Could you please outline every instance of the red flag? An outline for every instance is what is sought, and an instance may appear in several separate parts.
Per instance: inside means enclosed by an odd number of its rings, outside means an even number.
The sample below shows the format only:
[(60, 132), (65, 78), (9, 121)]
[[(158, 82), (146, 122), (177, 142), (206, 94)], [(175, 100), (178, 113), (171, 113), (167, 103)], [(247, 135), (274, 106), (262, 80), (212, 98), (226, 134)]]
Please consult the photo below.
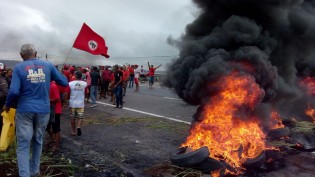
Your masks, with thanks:
[(89, 26), (84, 23), (73, 45), (73, 47), (78, 49), (83, 50), (90, 53), (94, 55), (101, 55), (107, 58), (109, 58), (109, 55), (107, 54), (108, 50), (108, 48), (105, 43), (105, 40), (99, 35), (92, 30)]

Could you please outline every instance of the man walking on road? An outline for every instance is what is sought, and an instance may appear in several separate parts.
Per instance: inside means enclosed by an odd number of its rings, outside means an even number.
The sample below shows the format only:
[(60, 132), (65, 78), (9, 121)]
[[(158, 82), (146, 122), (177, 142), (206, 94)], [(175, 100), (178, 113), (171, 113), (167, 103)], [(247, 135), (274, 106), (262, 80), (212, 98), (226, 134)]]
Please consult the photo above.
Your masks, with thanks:
[[(82, 132), (81, 131), (81, 127), (83, 119), (84, 113), (84, 100), (87, 84), (86, 82), (82, 80), (82, 74), (80, 71), (76, 71), (75, 74), (75, 80), (69, 83), (69, 87), (67, 87), (66, 92), (66, 93), (70, 94), (70, 98), (69, 103), (71, 113), (70, 114), (72, 131), (72, 135), (76, 135), (81, 136)], [(77, 125), (77, 130), (76, 128)]]
[[(12, 82), (3, 110), (7, 111), (17, 102), (16, 116), (15, 114), (17, 145), (17, 151), (16, 149), (19, 174), (20, 177), (29, 177), (40, 175), (40, 160), (42, 152), (43, 139), (45, 134), (45, 130), (49, 120), (50, 114), (50, 102), (49, 97), (50, 81), (53, 80), (57, 83), (63, 86), (67, 86), (68, 83), (66, 77), (60, 74), (56, 68), (50, 63), (36, 58), (37, 53), (33, 44), (24, 44), (21, 48), (20, 54), (24, 61), (16, 65), (13, 71)], [(30, 147), (32, 144), (32, 148), (31, 159), (30, 156)]]

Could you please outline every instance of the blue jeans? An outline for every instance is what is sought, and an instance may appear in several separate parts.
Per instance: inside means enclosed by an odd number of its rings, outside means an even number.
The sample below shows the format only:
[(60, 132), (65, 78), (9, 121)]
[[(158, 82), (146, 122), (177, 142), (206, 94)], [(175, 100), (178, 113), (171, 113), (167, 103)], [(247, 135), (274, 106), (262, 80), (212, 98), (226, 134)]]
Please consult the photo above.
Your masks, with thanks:
[(119, 85), (115, 88), (116, 103), (116, 107), (119, 107), (119, 105), (123, 105), (122, 100), (123, 96), (122, 95), (122, 90), (123, 92), (122, 87), (123, 86)]
[[(43, 141), (45, 133), (45, 130), (49, 120), (50, 114), (48, 113), (38, 114), (40, 113), (16, 113), (15, 119), (16, 125), (17, 149), (16, 148), (18, 167), (20, 177), (28, 177), (31, 175), (38, 174), (40, 171), (40, 157), (41, 159)], [(32, 144), (32, 155), (30, 160), (30, 147)]]
[(153, 85), (154, 83), (154, 76), (149, 76), (149, 84)]
[(134, 77), (129, 77), (129, 88), (134, 86)]
[(98, 88), (98, 86), (91, 86), (90, 92), (90, 96), (92, 101), (92, 104), (96, 104), (96, 100)]

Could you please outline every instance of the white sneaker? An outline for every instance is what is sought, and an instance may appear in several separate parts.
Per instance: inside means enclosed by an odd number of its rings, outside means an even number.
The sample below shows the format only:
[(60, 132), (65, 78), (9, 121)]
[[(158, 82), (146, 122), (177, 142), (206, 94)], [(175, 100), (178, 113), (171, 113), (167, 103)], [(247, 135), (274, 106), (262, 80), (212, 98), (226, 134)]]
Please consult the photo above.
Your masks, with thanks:
[(93, 104), (89, 107), (92, 108), (93, 108), (97, 106), (97, 104)]

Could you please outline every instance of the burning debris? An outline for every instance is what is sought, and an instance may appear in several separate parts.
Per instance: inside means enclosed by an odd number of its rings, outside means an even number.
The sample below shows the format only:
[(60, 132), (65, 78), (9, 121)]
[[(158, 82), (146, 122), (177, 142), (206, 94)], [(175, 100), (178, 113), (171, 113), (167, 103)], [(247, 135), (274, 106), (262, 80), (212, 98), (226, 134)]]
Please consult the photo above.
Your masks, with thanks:
[(237, 73), (232, 73), (232, 75), (221, 79), (217, 83), (213, 83), (212, 87), (217, 87), (221, 92), (214, 96), (212, 98), (204, 107), (203, 118), (200, 122), (196, 122), (191, 129), (190, 135), (182, 146), (188, 146), (193, 149), (197, 149), (202, 146), (207, 146), (211, 153), (211, 157), (214, 158), (219, 155), (226, 159), (224, 160), (235, 169), (240, 168), (247, 158), (252, 158), (260, 154), (265, 148), (264, 140), (265, 136), (259, 125), (259, 123), (256, 118), (249, 114), (262, 99), (264, 95), (263, 90), (255, 83), (253, 78), (248, 75), (243, 76)]
[[(315, 65), (313, 61), (315, 56), (315, 5), (315, 0), (212, 0), (193, 0), (200, 9), (200, 14), (193, 22), (186, 27), (186, 33), (178, 40), (168, 40), (179, 48), (181, 55), (168, 66), (168, 76), (163, 83), (167, 86), (175, 88), (176, 93), (185, 101), (190, 104), (199, 106), (194, 118), (187, 140), (181, 146), (196, 150), (205, 146), (209, 148), (210, 157), (224, 163), (226, 168), (225, 174), (243, 174), (247, 167), (252, 165), (248, 162), (263, 161), (259, 168), (271, 159), (266, 155), (269, 150), (279, 150), (267, 144), (267, 140), (281, 139), (285, 137), (292, 136), (290, 143), (296, 144), (297, 140), (308, 139), (305, 135), (292, 135), (290, 129), (295, 127), (284, 126), (281, 122), (295, 118), (298, 122), (302, 121), (315, 122), (315, 102), (314, 98), (315, 92)], [(312, 147), (310, 139), (300, 143)], [(280, 164), (282, 157), (272, 161)]]

